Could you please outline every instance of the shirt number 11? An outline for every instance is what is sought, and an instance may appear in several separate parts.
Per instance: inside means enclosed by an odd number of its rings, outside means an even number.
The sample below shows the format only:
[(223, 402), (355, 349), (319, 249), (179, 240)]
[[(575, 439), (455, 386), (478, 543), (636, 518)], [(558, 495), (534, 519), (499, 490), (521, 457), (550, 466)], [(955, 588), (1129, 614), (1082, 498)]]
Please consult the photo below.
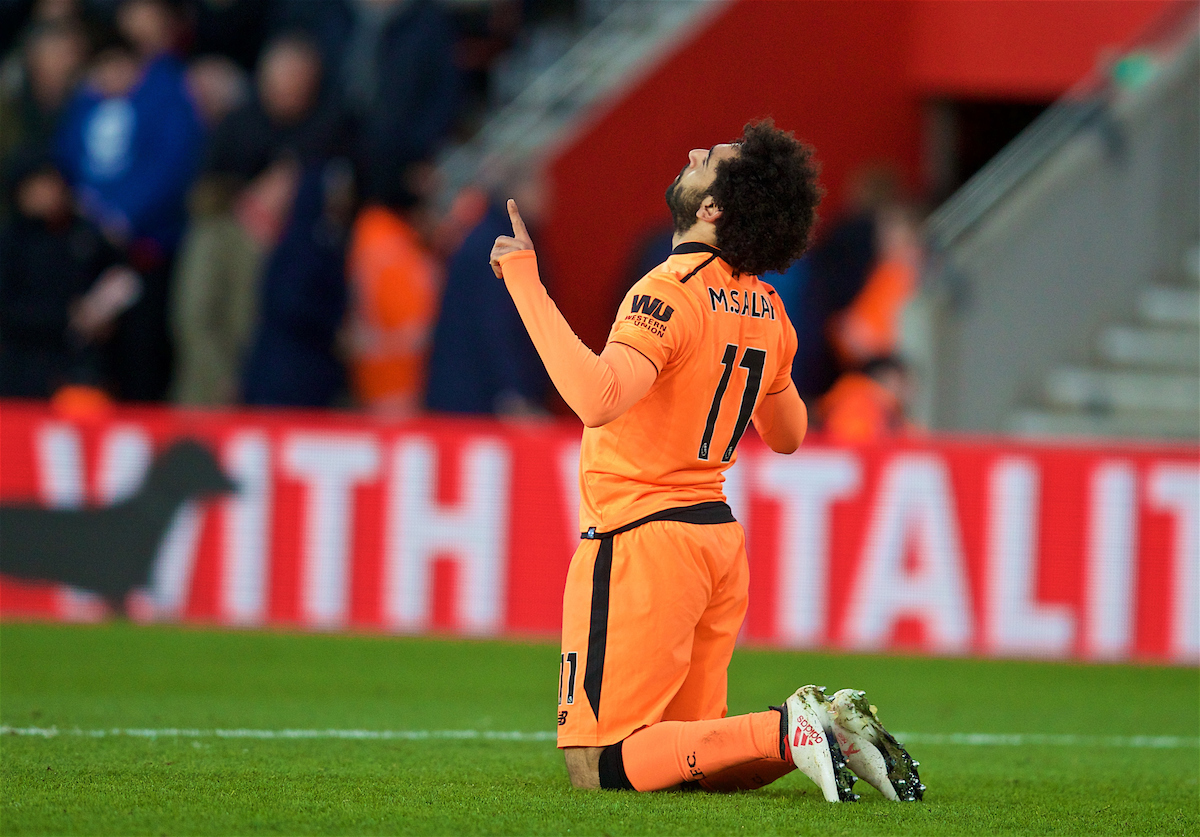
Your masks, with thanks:
[[(738, 366), (748, 370), (747, 380), (742, 395), (738, 418), (731, 438), (721, 458), (721, 462), (729, 462), (750, 421), (761, 383), (766, 356), (766, 351), (747, 347)], [(728, 343), (721, 361), (724, 368), (710, 407), (704, 432), (699, 449), (698, 459), (708, 460), (712, 438), (722, 402), (730, 380), (739, 346)]]

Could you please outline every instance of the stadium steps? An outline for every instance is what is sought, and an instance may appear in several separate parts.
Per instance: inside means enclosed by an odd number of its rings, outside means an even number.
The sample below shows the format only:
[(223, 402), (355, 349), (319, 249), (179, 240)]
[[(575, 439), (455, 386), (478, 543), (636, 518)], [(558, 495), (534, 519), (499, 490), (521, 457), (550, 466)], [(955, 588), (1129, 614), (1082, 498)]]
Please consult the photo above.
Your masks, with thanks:
[(1138, 302), (1139, 313), (1144, 320), (1161, 325), (1200, 326), (1200, 289), (1159, 284), (1144, 289), (1140, 295)]
[(1019, 435), (1030, 437), (1057, 437), (1136, 438), (1193, 439), (1200, 435), (1200, 413), (1184, 413), (1171, 411), (1125, 410), (1109, 413), (1089, 413), (1076, 410), (1057, 411), (1048, 409), (1031, 409), (1017, 412), (1011, 419), (1011, 430)]
[(1156, 327), (1137, 324), (1108, 326), (1100, 335), (1097, 348), (1101, 359), (1115, 366), (1142, 367), (1184, 371), (1200, 374), (1200, 328)]
[(1095, 362), (1089, 365), (1064, 365), (1052, 371), (1043, 383), (1040, 407), (1017, 410), (1009, 419), (1009, 430), (1022, 436), (1080, 436), (1089, 437), (1200, 438), (1200, 244), (1186, 253), (1175, 281), (1150, 284), (1138, 294), (1137, 321), (1106, 325), (1095, 338)]
[(490, 160), (547, 159), (555, 147), (598, 106), (653, 67), (657, 57), (670, 52), (669, 44), (680, 43), (723, 11), (729, 0), (593, 0), (588, 10), (599, 19), (579, 35), (567, 36), (570, 42), (555, 48), (562, 56), (539, 69), (536, 62), (523, 61), (518, 55), (510, 63), (516, 67), (535, 67), (533, 73), (503, 80), (500, 86), (512, 92), (500, 96), (504, 104), (490, 113), (470, 141), (449, 150), (439, 163), (449, 196), (474, 180)]
[(1100, 369), (1092, 367), (1061, 367), (1050, 374), (1045, 384), (1045, 396), (1052, 406), (1063, 408), (1076, 408), (1099, 411), (1151, 409), (1183, 412), (1200, 405), (1200, 379), (1191, 374), (1163, 372), (1139, 369)]

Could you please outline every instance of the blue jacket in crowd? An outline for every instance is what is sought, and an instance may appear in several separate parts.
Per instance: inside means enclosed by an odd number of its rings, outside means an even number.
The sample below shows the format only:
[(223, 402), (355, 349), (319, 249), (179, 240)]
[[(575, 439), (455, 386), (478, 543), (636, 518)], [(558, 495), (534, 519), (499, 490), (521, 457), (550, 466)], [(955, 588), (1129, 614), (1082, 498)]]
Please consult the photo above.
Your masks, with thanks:
[(310, 166), (302, 176), (292, 214), (278, 245), (269, 257), (261, 280), (258, 325), (242, 375), (243, 398), (246, 404), (307, 407), (329, 407), (345, 387), (345, 372), (335, 353), (335, 339), (346, 310), (347, 298), (344, 270), (345, 231), (326, 217), (323, 166)]
[(142, 78), (126, 97), (105, 98), (88, 84), (78, 92), (65, 113), (57, 139), (57, 157), (64, 174), (77, 190), (87, 214), (103, 226), (125, 230), (131, 238), (150, 238), (168, 254), (176, 247), (186, 222), (185, 199), (202, 153), (203, 129), (186, 88), (183, 65), (173, 57), (161, 56), (147, 65)]

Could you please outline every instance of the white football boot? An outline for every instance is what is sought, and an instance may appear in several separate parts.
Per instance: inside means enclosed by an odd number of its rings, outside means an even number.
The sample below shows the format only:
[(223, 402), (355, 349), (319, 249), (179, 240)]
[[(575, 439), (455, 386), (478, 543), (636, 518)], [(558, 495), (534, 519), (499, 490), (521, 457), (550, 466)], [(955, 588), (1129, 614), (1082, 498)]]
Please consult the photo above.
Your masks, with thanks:
[(863, 691), (844, 689), (835, 693), (832, 703), (832, 710), (836, 736), (849, 767), (856, 775), (878, 790), (886, 798), (893, 801), (920, 801), (926, 786), (921, 783), (917, 770), (918, 762), (912, 759), (900, 744), (879, 722), (875, 707), (870, 705)]
[(788, 734), (787, 743), (793, 762), (798, 769), (815, 782), (828, 802), (857, 801), (858, 795), (851, 792), (855, 779), (848, 767), (837, 742), (831, 706), (822, 687), (807, 685), (796, 691), (784, 704), (788, 720)]

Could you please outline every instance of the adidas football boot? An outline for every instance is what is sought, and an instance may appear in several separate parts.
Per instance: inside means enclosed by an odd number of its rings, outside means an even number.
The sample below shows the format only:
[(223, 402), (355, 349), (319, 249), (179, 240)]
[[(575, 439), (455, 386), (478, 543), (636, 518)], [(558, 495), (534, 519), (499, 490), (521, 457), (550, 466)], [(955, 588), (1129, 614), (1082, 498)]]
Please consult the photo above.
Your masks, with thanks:
[(787, 743), (793, 762), (799, 770), (815, 782), (828, 802), (857, 801), (858, 795), (851, 792), (855, 778), (847, 765), (836, 738), (831, 705), (822, 687), (807, 685), (796, 691), (785, 703), (788, 720), (788, 736)]
[(844, 689), (836, 692), (831, 704), (836, 736), (851, 770), (859, 777), (878, 790), (885, 798), (895, 801), (920, 801), (926, 786), (921, 783), (917, 770), (918, 764), (878, 720), (875, 707), (870, 705), (863, 691)]

